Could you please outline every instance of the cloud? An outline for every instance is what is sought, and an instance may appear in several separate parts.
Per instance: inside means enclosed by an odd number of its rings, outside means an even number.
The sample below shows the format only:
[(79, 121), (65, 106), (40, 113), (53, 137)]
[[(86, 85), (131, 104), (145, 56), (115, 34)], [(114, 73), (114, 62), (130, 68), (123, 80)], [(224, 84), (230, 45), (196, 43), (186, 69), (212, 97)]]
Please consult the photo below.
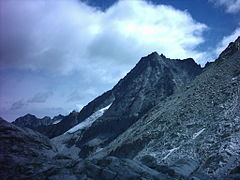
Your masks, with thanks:
[[(205, 24), (197, 22), (187, 11), (182, 11), (168, 5), (155, 5), (143, 0), (120, 0), (107, 9), (102, 10), (88, 5), (78, 0), (63, 0), (59, 1), (53, 0), (0, 0), (0, 74), (4, 74), (5, 80), (1, 79), (2, 88), (4, 93), (0, 93), (0, 97), (6, 101), (1, 107), (6, 109), (8, 114), (3, 116), (13, 120), (16, 116), (31, 113), (41, 116), (45, 114), (53, 116), (61, 111), (66, 113), (75, 108), (79, 109), (97, 96), (109, 89), (132, 68), (140, 58), (154, 51), (162, 53), (171, 58), (181, 58), (194, 57), (198, 63), (204, 64), (206, 54), (197, 49), (204, 40), (203, 33), (209, 29)], [(54, 96), (50, 97), (49, 91), (54, 92)], [(19, 111), (10, 111), (17, 107)], [(19, 98), (24, 99), (15, 104)], [(63, 107), (54, 110), (50, 108)], [(12, 86), (17, 87), (17, 92)]]
[(45, 103), (49, 97), (53, 95), (53, 93), (49, 91), (50, 92), (42, 92), (35, 94), (32, 98), (27, 101), (29, 103)]
[(240, 0), (209, 0), (209, 1), (214, 3), (218, 6), (223, 6), (226, 10), (227, 13), (236, 13), (240, 12)]
[(239, 27), (235, 29), (233, 33), (227, 36), (224, 36), (222, 40), (218, 43), (215, 53), (217, 55), (218, 55), (228, 46), (230, 42), (234, 42), (240, 34), (240, 27)]
[(197, 51), (196, 47), (204, 41), (203, 32), (208, 29), (206, 25), (195, 21), (187, 11), (180, 11), (170, 6), (162, 5), (154, 5), (148, 2), (141, 0), (123, 0), (116, 3), (112, 6), (104, 11), (89, 6), (76, 0), (66, 0), (56, 1), (50, 0), (24, 1), (10, 0), (8, 1), (1, 1), (1, 20), (0, 25), (1, 29), (0, 44), (1, 59), (0, 64), (0, 68), (17, 68), (48, 71), (58, 75), (65, 75), (77, 71), (87, 74), (91, 72), (92, 76), (97, 76), (100, 80), (112, 82), (132, 67), (140, 57), (144, 56), (153, 51), (157, 51), (171, 58), (181, 58), (192, 57), (199, 60), (203, 57), (204, 53)]
[(33, 97), (26, 101), (27, 100), (22, 99), (12, 103), (12, 104), (9, 109), (10, 110), (11, 110), (15, 111), (20, 110), (28, 105), (32, 103), (45, 103), (49, 97), (54, 93), (51, 92), (42, 92), (35, 94)]
[(19, 100), (15, 102), (11, 105), (10, 110), (16, 111), (22, 109), (26, 104), (23, 100)]
[(81, 92), (84, 90), (79, 89), (75, 89), (71, 92), (67, 98), (66, 102), (74, 102), (83, 100), (85, 97), (94, 96), (96, 96), (97, 93), (95, 89), (91, 88), (86, 89), (85, 87), (84, 92)]

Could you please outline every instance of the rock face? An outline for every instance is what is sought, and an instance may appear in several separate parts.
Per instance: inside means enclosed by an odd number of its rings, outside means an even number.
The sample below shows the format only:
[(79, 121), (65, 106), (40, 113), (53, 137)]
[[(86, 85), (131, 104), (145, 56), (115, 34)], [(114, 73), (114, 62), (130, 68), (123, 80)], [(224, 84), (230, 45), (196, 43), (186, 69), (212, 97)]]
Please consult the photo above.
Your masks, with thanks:
[(219, 55), (219, 59), (224, 59), (232, 56), (232, 55), (240, 50), (240, 35), (235, 42), (231, 42), (227, 48)]
[[(84, 133), (84, 142), (80, 142), (79, 144), (83, 144), (99, 135), (106, 140), (103, 141), (109, 142), (125, 130), (156, 104), (172, 94), (181, 92), (184, 86), (197, 76), (202, 70), (200, 66), (195, 63), (193, 59), (177, 60), (173, 59), (169, 59), (162, 55), (159, 55), (155, 52), (142, 58), (138, 63), (124, 78), (119, 81), (115, 87), (111, 90), (98, 97), (83, 108), (79, 113), (71, 114), (63, 118), (63, 119), (60, 123), (47, 126), (37, 130), (51, 138), (58, 136), (62, 134), (74, 126), (83, 121), (95, 112), (112, 103), (112, 105), (102, 118), (91, 127), (88, 131)], [(102, 135), (103, 129), (105, 133)]]
[(53, 146), (48, 138), (27, 128), (21, 128), (7, 122), (0, 118), (0, 176), (2, 180), (43, 180), (47, 179), (52, 180), (75, 180), (79, 179), (96, 180), (115, 180), (126, 179), (126, 180), (143, 178), (144, 179), (149, 178), (153, 179), (170, 180), (171, 178), (136, 161), (128, 159), (123, 159), (115, 157), (109, 157), (94, 161), (77, 159), (74, 160), (66, 156), (59, 154), (56, 148)]
[(230, 175), (233, 169), (239, 169), (240, 161), (240, 64), (240, 51), (239, 51), (240, 37), (235, 42), (230, 44), (228, 48), (223, 52), (215, 62), (207, 66), (200, 75), (195, 78), (189, 86), (185, 87), (184, 92), (171, 96), (165, 101), (160, 103), (153, 108), (132, 126), (118, 137), (114, 141), (93, 156), (99, 158), (111, 155), (144, 161), (145, 157), (150, 155), (156, 161), (158, 165), (163, 165), (168, 167), (169, 172), (176, 173), (186, 176), (192, 175), (196, 178), (203, 179), (202, 174), (220, 179), (225, 175)]
[(58, 150), (53, 146), (48, 138), (30, 129), (26, 128), (21, 128), (7, 122), (0, 118), (0, 175), (1, 179), (23, 179), (30, 176), (38, 171), (38, 168), (42, 167), (43, 162), (48, 159), (53, 157)]
[(193, 59), (177, 60), (168, 59), (162, 55), (160, 56), (155, 52), (141, 59), (132, 71), (123, 79), (112, 89), (115, 99), (107, 112), (100, 118), (85, 132), (81, 141), (79, 141), (80, 146), (88, 141), (100, 136), (103, 141), (107, 143), (109, 142), (124, 131), (158, 103), (165, 100), (168, 97), (174, 94), (181, 92), (184, 86), (190, 82), (201, 72), (201, 68), (193, 60)]
[[(159, 55), (155, 52), (141, 59), (137, 65), (121, 80), (118, 83), (112, 90), (99, 97), (101, 99), (106, 96), (104, 103), (99, 104), (97, 110), (101, 107), (111, 104), (110, 108), (99, 118), (93, 123), (93, 125), (85, 129), (70, 135), (66, 134), (60, 138), (54, 138), (59, 144), (59, 139), (71, 149), (76, 147), (80, 148), (79, 156), (82, 158), (88, 157), (89, 153), (103, 147), (123, 132), (158, 103), (164, 100), (171, 95), (181, 93), (184, 87), (192, 81), (202, 70), (200, 66), (195, 63), (193, 59), (177, 60), (173, 59), (169, 59), (162, 55)], [(95, 100), (88, 105), (83, 110), (89, 109), (89, 107)], [(105, 95), (111, 93), (112, 94), (107, 96)], [(79, 115), (83, 112), (81, 111), (78, 115)]]
[(65, 117), (61, 115), (55, 116), (52, 120), (50, 117), (46, 116), (42, 118), (38, 118), (35, 116), (30, 114), (26, 114), (25, 116), (20, 117), (16, 119), (13, 123), (14, 124), (20, 127), (27, 127), (36, 130), (42, 129), (40, 128), (44, 126), (49, 126), (49, 125), (58, 123)]

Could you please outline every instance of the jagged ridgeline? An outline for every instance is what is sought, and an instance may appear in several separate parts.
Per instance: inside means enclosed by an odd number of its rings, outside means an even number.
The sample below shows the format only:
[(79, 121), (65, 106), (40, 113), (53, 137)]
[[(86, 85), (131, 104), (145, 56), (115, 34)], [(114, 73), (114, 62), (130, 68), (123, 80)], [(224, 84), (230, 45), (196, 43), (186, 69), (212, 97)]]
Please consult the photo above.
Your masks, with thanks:
[[(11, 124), (1, 120), (1, 149), (0, 153), (1, 167), (0, 175), (5, 179), (53, 179), (162, 179), (240, 179), (240, 173), (240, 50), (240, 37), (225, 49), (214, 63), (208, 63), (206, 67), (202, 68), (194, 62), (192, 58), (181, 60), (168, 58), (155, 52), (141, 59), (132, 70), (111, 89), (88, 104), (79, 112), (73, 112), (66, 116), (59, 115), (53, 118), (46, 117), (41, 119), (29, 114), (19, 118)], [(28, 129), (28, 128), (38, 131), (38, 133)], [(50, 140), (43, 135), (49, 136)]]

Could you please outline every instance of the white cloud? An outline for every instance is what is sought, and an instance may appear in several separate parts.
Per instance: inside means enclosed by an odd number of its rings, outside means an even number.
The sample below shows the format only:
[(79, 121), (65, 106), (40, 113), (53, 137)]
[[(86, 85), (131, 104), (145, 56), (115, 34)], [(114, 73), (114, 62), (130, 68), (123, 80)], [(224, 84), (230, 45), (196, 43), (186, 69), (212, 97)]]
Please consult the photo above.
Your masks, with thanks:
[(224, 6), (226, 10), (227, 13), (238, 13), (240, 10), (240, 0), (209, 0), (209, 1), (214, 3), (219, 6)]
[(240, 36), (240, 27), (236, 28), (234, 32), (231, 34), (227, 36), (224, 36), (222, 40), (218, 43), (215, 54), (218, 56), (225, 48), (226, 50), (226, 47), (230, 44), (228, 43), (233, 42), (238, 38), (236, 37)]
[[(207, 28), (206, 25), (196, 22), (188, 12), (175, 9), (173, 7), (164, 5), (154, 5), (142, 0), (122, 0), (115, 4), (104, 12), (80, 2), (76, 0), (49, 1), (45, 0), (29, 1), (11, 1), (1, 1), (1, 5), (3, 10), (1, 14), (3, 20), (0, 24), (2, 28), (1, 43), (0, 49), (2, 54), (1, 67), (12, 67), (36, 69), (43, 69), (60, 73), (65, 74), (76, 70), (82, 72), (91, 72), (93, 67), (97, 76), (107, 81), (115, 81), (116, 74), (118, 77), (130, 69), (140, 57), (144, 56), (153, 51), (157, 51), (171, 58), (183, 58), (192, 57), (200, 60), (204, 54), (194, 49), (204, 41), (202, 34)], [(111, 68), (117, 66), (119, 68)]]
[[(0, 113), (12, 120), (18, 116), (28, 113), (32, 113), (39, 116), (71, 111), (75, 108), (80, 108), (101, 93), (109, 89), (133, 67), (141, 57), (155, 51), (162, 53), (171, 58), (181, 58), (194, 57), (199, 63), (204, 64), (206, 54), (195, 49), (204, 41), (203, 32), (208, 29), (206, 25), (195, 21), (187, 11), (182, 11), (166, 5), (155, 5), (142, 0), (121, 0), (109, 8), (103, 11), (87, 5), (77, 0), (63, 0), (59, 1), (53, 0), (0, 0), (0, 73), (5, 74), (3, 79), (0, 75), (2, 87), (0, 97), (5, 103), (0, 105), (6, 112), (0, 111)], [(54, 96), (50, 96), (44, 104), (44, 97), (36, 97), (41, 103), (31, 103), (31, 106), (21, 106), (21, 100), (14, 107), (19, 108), (16, 113), (8, 111), (13, 103), (18, 101), (21, 96), (25, 102), (37, 94), (35, 93), (49, 91), (54, 92)], [(3, 69), (8, 69), (7, 74)]]

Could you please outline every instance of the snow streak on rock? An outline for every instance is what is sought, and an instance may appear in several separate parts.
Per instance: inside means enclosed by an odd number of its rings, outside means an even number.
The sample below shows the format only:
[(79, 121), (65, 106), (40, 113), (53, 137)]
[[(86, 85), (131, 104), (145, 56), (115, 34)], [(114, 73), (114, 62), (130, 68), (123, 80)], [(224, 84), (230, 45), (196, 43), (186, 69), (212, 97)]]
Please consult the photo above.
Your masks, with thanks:
[(82, 122), (73, 127), (63, 134), (69, 133), (73, 133), (81, 129), (83, 129), (91, 126), (93, 122), (103, 115), (106, 110), (109, 109), (110, 105), (111, 106), (111, 104), (97, 111), (90, 116)]
[(206, 129), (204, 128), (202, 129), (196, 133), (193, 134), (193, 138), (191, 139), (195, 139)]

